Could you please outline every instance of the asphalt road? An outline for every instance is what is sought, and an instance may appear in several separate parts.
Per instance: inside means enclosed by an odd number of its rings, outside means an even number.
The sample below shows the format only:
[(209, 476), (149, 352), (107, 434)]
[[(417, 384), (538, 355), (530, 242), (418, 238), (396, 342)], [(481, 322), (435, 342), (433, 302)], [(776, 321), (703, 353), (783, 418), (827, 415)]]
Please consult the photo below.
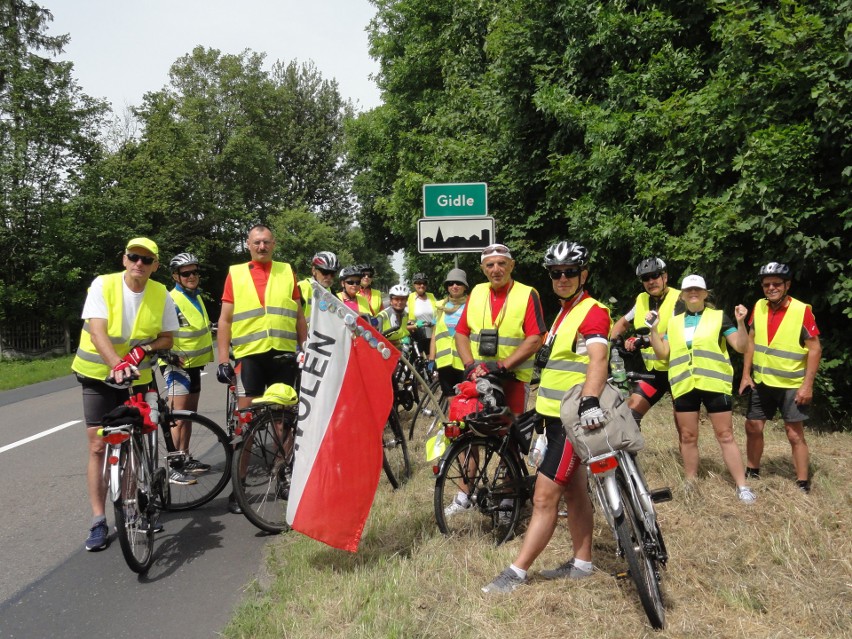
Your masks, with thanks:
[[(155, 561), (147, 576), (141, 578), (128, 569), (113, 531), (109, 548), (100, 552), (85, 552), (84, 545), (91, 519), (85, 483), (86, 444), (79, 384), (71, 377), (0, 394), (0, 637), (26, 638), (127, 637), (149, 636), (186, 639), (215, 637), (227, 623), (246, 588), (263, 569), (263, 547), (270, 539), (241, 516), (226, 511), (227, 486), (220, 497), (192, 512), (162, 514), (165, 531), (156, 537)], [(200, 412), (221, 424), (224, 420), (224, 390), (212, 374), (203, 376)], [(107, 507), (107, 518), (112, 532), (112, 510)]]

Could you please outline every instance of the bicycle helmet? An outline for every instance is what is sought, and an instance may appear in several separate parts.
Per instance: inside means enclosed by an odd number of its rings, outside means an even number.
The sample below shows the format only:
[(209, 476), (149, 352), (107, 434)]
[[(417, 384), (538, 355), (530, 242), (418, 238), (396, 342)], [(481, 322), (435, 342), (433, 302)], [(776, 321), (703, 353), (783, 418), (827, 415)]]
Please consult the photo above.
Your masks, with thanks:
[(367, 264), (362, 264), (357, 267), (359, 268), (361, 273), (369, 273), (371, 277), (374, 274), (375, 270), (372, 264), (366, 263)]
[(289, 385), (282, 383), (276, 383), (269, 386), (263, 396), (259, 398), (255, 398), (252, 402), (254, 405), (267, 403), (285, 406), (292, 406), (298, 403), (298, 396), (294, 389)]
[(425, 273), (421, 272), (418, 272), (413, 275), (412, 280), (413, 283), (417, 283), (419, 282), (426, 283), (427, 281), (427, 277)]
[(351, 277), (359, 277), (359, 280), (361, 275), (361, 271), (360, 267), (351, 265), (345, 267), (340, 270), (339, 275), (339, 280), (344, 280)]
[(664, 261), (657, 257), (650, 257), (642, 260), (636, 267), (636, 276), (641, 278), (644, 275), (648, 275), (654, 273), (662, 273), (666, 272), (666, 265)]
[(327, 251), (321, 251), (314, 255), (311, 262), (313, 267), (328, 271), (337, 271), (340, 267), (337, 257), (334, 253)]
[(171, 260), (169, 265), (172, 271), (176, 271), (182, 267), (199, 264), (199, 260), (194, 254), (187, 252), (176, 254)]
[(791, 270), (788, 265), (776, 262), (770, 262), (760, 267), (759, 272), (759, 278), (762, 282), (763, 277), (768, 276), (775, 276), (779, 277), (783, 280), (788, 281), (792, 279)]
[(589, 260), (589, 251), (583, 246), (575, 242), (561, 241), (550, 246), (545, 253), (543, 263), (545, 268), (562, 265), (583, 267), (587, 265)]
[(394, 297), (403, 297), (408, 298), (410, 291), (408, 287), (404, 284), (398, 284), (391, 287), (389, 291), (389, 296)]

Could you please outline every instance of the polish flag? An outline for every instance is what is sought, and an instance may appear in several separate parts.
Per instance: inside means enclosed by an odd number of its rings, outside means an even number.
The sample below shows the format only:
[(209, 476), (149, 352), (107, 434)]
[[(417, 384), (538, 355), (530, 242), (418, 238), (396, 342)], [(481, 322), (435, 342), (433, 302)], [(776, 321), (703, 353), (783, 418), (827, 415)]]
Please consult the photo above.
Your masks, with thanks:
[(287, 520), (293, 529), (333, 547), (352, 552), (356, 551), (373, 501), (382, 470), (382, 434), (393, 404), (392, 373), (401, 354), (390, 343), (328, 291), (312, 281), (314, 289), (310, 327), (301, 377), (298, 426), (295, 445), (295, 459), (287, 509)]

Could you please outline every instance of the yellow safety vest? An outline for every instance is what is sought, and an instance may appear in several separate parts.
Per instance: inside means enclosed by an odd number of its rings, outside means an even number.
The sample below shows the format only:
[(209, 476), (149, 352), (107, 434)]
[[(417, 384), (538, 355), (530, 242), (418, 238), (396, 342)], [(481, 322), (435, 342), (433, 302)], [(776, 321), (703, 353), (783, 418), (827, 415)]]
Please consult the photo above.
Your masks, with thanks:
[[(122, 358), (136, 346), (151, 342), (162, 332), (162, 320), (166, 302), (167, 291), (165, 286), (149, 279), (145, 286), (142, 302), (129, 335), (123, 335), (123, 284), (124, 271), (102, 276), (104, 297), (108, 311), (107, 326), (107, 334), (117, 354)], [(71, 369), (83, 376), (98, 380), (105, 380), (111, 372), (111, 367), (104, 362), (91, 340), (88, 320), (86, 320), (81, 331), (79, 345)], [(139, 385), (152, 382), (151, 359), (146, 357), (139, 367)]]
[[(386, 335), (387, 339), (397, 345), (405, 337), (409, 336), (409, 332), (406, 325), (405, 312), (403, 311), (399, 326), (395, 332)], [(392, 328), (391, 319), (391, 314), (396, 312), (391, 308), (382, 310), (376, 317), (380, 320), (380, 331), (384, 334)]]
[[(416, 321), (415, 318), (415, 304), (417, 297), (417, 293), (410, 293), (407, 300), (408, 316), (408, 320), (412, 322)], [(427, 292), (426, 295), (431, 305), (432, 309), (433, 317), (437, 316), (437, 301), (435, 297), (432, 293)]]
[[(658, 310), (659, 314), (658, 331), (661, 336), (667, 332), (669, 320), (673, 317), (675, 306), (679, 298), (680, 290), (669, 288)], [(635, 306), (634, 329), (645, 328), (645, 318), (650, 309), (650, 296), (644, 291), (637, 296)], [(645, 366), (648, 371), (656, 370), (661, 371), (667, 371), (669, 367), (667, 362), (658, 359), (652, 347), (641, 349), (642, 358)]]
[(557, 328), (548, 361), (541, 373), (535, 408), (538, 414), (559, 418), (561, 401), (566, 392), (576, 385), (584, 383), (590, 358), (587, 354), (580, 355), (572, 349), (580, 326), (592, 308), (596, 306), (606, 309), (603, 304), (589, 297), (583, 300), (570, 310)]
[(808, 349), (800, 344), (800, 338), (805, 312), (810, 306), (792, 298), (770, 345), (768, 338), (768, 301), (764, 299), (756, 303), (753, 316), (754, 342), (753, 370), (755, 382), (786, 389), (799, 388), (804, 380)]
[[(358, 314), (367, 319), (374, 317), (370, 310), (368, 300), (363, 296), (357, 293), (356, 298), (358, 309)], [(347, 298), (343, 292), (338, 292), (337, 296), (340, 300), (345, 302)]]
[[(445, 320), (446, 312), (438, 309), (438, 313), (435, 328), (435, 360), (436, 368), (440, 368), (451, 367), (458, 370), (464, 370), (464, 366), (459, 356), (456, 348), (454, 336), (451, 336)], [(453, 308), (453, 314), (463, 312), (465, 304)]]
[(376, 317), (382, 310), (382, 296), (381, 292), (372, 288), (370, 290), (369, 299), (362, 291), (357, 294), (364, 298), (367, 304), (369, 315)]
[(297, 284), (299, 288), (303, 305), (306, 322), (309, 323), (312, 310), (312, 300), (313, 288), (311, 283), (312, 277), (301, 280)]
[[(478, 284), (473, 289), (468, 300), (467, 323), (470, 330), (471, 351), (475, 362), (503, 360), (515, 351), (525, 341), (524, 322), (528, 302), (533, 288), (514, 281), (503, 307), (498, 315), (498, 349), (496, 357), (484, 357), (479, 355), (479, 340), (482, 329), (496, 328), (492, 318), (490, 302), (491, 288), (489, 283)], [(528, 382), (532, 379), (534, 354), (511, 370), (519, 380)]]
[(722, 325), (722, 311), (708, 308), (704, 310), (695, 329), (691, 349), (687, 347), (684, 333), (686, 313), (679, 314), (671, 320), (667, 334), (670, 348), (669, 365), (669, 378), (672, 396), (676, 398), (696, 389), (727, 394), (732, 394), (733, 371), (728, 354), (726, 338), (720, 334)]
[[(201, 306), (201, 311), (198, 310), (186, 294), (175, 288), (169, 292), (178, 309), (189, 324), (188, 326), (181, 326), (175, 334), (172, 350), (179, 356), (183, 358), (185, 367), (196, 367), (205, 365), (213, 360), (212, 334), (210, 328), (210, 321), (203, 300), (199, 297), (197, 298)], [(160, 364), (166, 364), (161, 359)]]
[(247, 263), (232, 266), (229, 271), (234, 295), (234, 306), (231, 341), (235, 358), (264, 353), (274, 349), (282, 351), (295, 352), (297, 339), (296, 326), (298, 311), (298, 304), (293, 298), (293, 291), (295, 284), (293, 272), (289, 264), (281, 262), (273, 262), (265, 292), (265, 306), (262, 306), (250, 271)]

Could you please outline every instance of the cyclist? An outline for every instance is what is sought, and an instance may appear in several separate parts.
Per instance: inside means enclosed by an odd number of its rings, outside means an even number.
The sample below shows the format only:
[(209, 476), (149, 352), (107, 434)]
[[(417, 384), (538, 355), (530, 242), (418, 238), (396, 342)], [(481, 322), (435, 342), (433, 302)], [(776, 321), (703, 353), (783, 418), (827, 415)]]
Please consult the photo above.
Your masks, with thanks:
[(419, 272), (414, 274), (412, 279), (414, 291), (410, 293), (407, 303), (408, 311), (408, 321), (421, 353), (428, 353), (437, 311), (437, 302), (435, 297), (431, 292), (427, 292), (427, 278), (425, 273)]
[[(391, 287), (389, 293), (390, 306), (379, 313), (377, 317), (380, 320), (379, 329), (395, 347), (400, 348), (403, 339), (410, 336), (407, 326), (407, 320), (406, 303), (410, 292), (407, 286), (403, 284), (398, 284)], [(394, 329), (393, 333), (387, 333)]]
[[(173, 334), (179, 328), (173, 300), (164, 286), (149, 278), (159, 266), (157, 244), (150, 239), (141, 237), (129, 240), (122, 258), (124, 271), (96, 277), (89, 288), (81, 315), (84, 322), (77, 351), (71, 367), (82, 387), (83, 406), (88, 442), (87, 485), (93, 520), (85, 546), (88, 551), (96, 551), (107, 547), (109, 533), (105, 516), (106, 485), (103, 477), (105, 442), (98, 434), (104, 415), (125, 402), (131, 394), (146, 391), (152, 381), (149, 354), (152, 350), (172, 348)], [(138, 374), (138, 380), (130, 392), (123, 384)], [(118, 386), (105, 382), (110, 377)]]
[(381, 292), (372, 288), (372, 284), (375, 271), (373, 265), (369, 264), (362, 264), (357, 267), (360, 271), (361, 276), (359, 293), (367, 300), (370, 315), (374, 317), (378, 315), (384, 308)]
[(298, 282), (303, 309), (306, 320), (306, 325), (310, 323), (312, 300), (313, 294), (312, 279), (322, 286), (330, 291), (335, 275), (339, 268), (339, 263), (336, 255), (329, 251), (322, 251), (315, 254), (311, 261), (311, 277), (303, 279)]
[(437, 304), (435, 325), (428, 352), (431, 365), (436, 366), (443, 396), (448, 397), (454, 394), (454, 386), (462, 382), (464, 368), (455, 345), (455, 330), (467, 302), (469, 287), (465, 271), (454, 267), (448, 272), (444, 282), (446, 297)]
[(791, 284), (791, 270), (787, 264), (771, 262), (759, 268), (759, 277), (765, 298), (756, 303), (752, 312), (750, 324), (749, 345), (745, 355), (744, 370), (739, 393), (751, 391), (745, 425), (747, 438), (747, 476), (758, 479), (764, 444), (763, 433), (765, 423), (780, 409), (791, 450), (798, 488), (806, 493), (810, 492), (809, 467), (809, 452), (803, 429), (803, 422), (808, 418), (807, 409), (812, 400), (814, 380), (819, 366), (822, 350), (817, 325), (810, 306), (788, 295)]
[(533, 357), (541, 345), (546, 326), (538, 293), (533, 288), (516, 281), (511, 277), (515, 262), (508, 247), (502, 244), (491, 244), (481, 252), (481, 268), (488, 281), (474, 287), (457, 325), (455, 337), (458, 354), (465, 367), (465, 377), (472, 380), (488, 374), (498, 374), (501, 378), (508, 408), (517, 415), (525, 411), (527, 385), (532, 378)]
[[(684, 306), (679, 297), (681, 291), (668, 286), (668, 278), (665, 261), (658, 257), (651, 257), (642, 260), (637, 266), (636, 273), (645, 290), (637, 296), (634, 307), (614, 324), (610, 332), (610, 340), (615, 340), (627, 332), (631, 321), (636, 331), (645, 329), (645, 316), (650, 311), (657, 311), (659, 318), (658, 331), (663, 335), (667, 330), (669, 320), (677, 313), (683, 312)], [(639, 424), (648, 410), (660, 400), (665, 393), (670, 391), (668, 376), (668, 362), (658, 359), (652, 347), (649, 345), (641, 349), (642, 358), (646, 369), (656, 377), (653, 381), (639, 381), (628, 399), (628, 406)], [(635, 351), (636, 337), (625, 339), (625, 348), (629, 351)]]
[(646, 316), (653, 348), (660, 359), (669, 361), (669, 378), (686, 480), (690, 482), (696, 479), (699, 463), (698, 442), (700, 406), (704, 404), (722, 452), (722, 457), (737, 487), (737, 497), (744, 503), (753, 503), (757, 497), (746, 484), (742, 456), (733, 435), (732, 408), (732, 393), (733, 371), (727, 349), (728, 344), (738, 352), (744, 352), (748, 345), (748, 334), (745, 324), (747, 309), (739, 304), (735, 309), (736, 325), (725, 314), (707, 303), (708, 293), (704, 277), (693, 274), (684, 278), (681, 287), (681, 298), (685, 301), (686, 311), (669, 320), (668, 331), (664, 336), (659, 333), (659, 316), (651, 311)]
[(359, 294), (361, 283), (361, 266), (346, 266), (340, 270), (339, 279), (341, 287), (341, 291), (337, 293), (337, 297), (349, 308), (357, 313), (369, 321), (373, 316), (367, 298)]
[[(295, 354), (297, 345), (305, 342), (307, 331), (296, 275), (289, 263), (273, 261), (275, 242), (271, 229), (259, 223), (249, 230), (247, 243), (251, 257), (249, 262), (231, 266), (225, 283), (217, 336), (219, 365), (217, 371), (217, 380), (230, 385), (236, 378), (239, 409), (249, 407), (254, 398), (262, 396), (269, 385), (279, 382), (294, 386), (297, 370)], [(229, 360), (229, 349), (231, 345), (240, 370), (238, 379)], [(233, 513), (242, 512), (232, 493), (229, 497), (228, 510)]]
[[(206, 364), (213, 361), (211, 324), (203, 301), (199, 293), (200, 277), (199, 259), (191, 253), (185, 252), (175, 256), (169, 261), (175, 286), (169, 293), (175, 304), (179, 326), (174, 338), (173, 349), (180, 358), (179, 363), (160, 362), (169, 397), (175, 410), (197, 410), (201, 391), (201, 372)], [(170, 468), (170, 483), (184, 485), (196, 482), (190, 475), (205, 473), (210, 466), (190, 458), (179, 468)], [(177, 450), (188, 451), (192, 427), (183, 422), (178, 422), (172, 430), (172, 436)]]
[(545, 417), (547, 448), (537, 475), (533, 501), (533, 513), (519, 553), (513, 563), (484, 588), (484, 592), (508, 593), (528, 581), (527, 572), (533, 562), (547, 546), (556, 528), (560, 500), (564, 497), (568, 508), (568, 525), (573, 547), (574, 558), (554, 569), (541, 571), (540, 575), (547, 579), (580, 579), (591, 575), (593, 568), (591, 561), (593, 525), (593, 511), (588, 492), (585, 472), (579, 468), (581, 464), (564, 432), (560, 417), (561, 401), (567, 390), (578, 384), (582, 384), (582, 397), (579, 407), (579, 419), (585, 427), (598, 427), (605, 419), (598, 400), (608, 376), (608, 336), (611, 326), (609, 310), (584, 290), (588, 277), (589, 250), (575, 242), (561, 241), (549, 247), (545, 253), (543, 263), (552, 281), (553, 291), (561, 301), (561, 309), (551, 328), (539, 362), (543, 366), (535, 410)]

